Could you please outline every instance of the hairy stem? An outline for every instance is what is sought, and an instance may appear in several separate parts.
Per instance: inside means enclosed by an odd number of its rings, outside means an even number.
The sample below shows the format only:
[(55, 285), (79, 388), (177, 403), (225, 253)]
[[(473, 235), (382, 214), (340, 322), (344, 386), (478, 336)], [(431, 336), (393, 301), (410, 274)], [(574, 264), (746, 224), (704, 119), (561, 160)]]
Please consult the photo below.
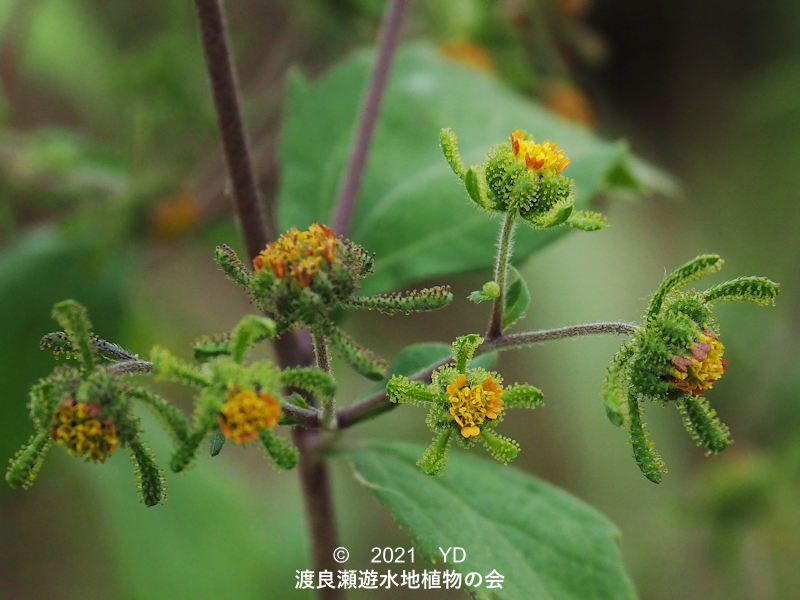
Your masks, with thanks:
[[(312, 338), (316, 363), (318, 368), (330, 373), (331, 369), (327, 341), (324, 335), (321, 331), (312, 331)], [(335, 399), (332, 397), (324, 397), (322, 400), (322, 410), (320, 424), (323, 429), (331, 429), (335, 428)]]
[[(488, 339), (476, 349), (475, 356), (494, 351), (500, 351), (527, 346), (546, 341), (582, 336), (604, 334), (613, 334), (632, 335), (638, 328), (632, 324), (616, 322), (600, 322), (598, 323), (584, 324), (551, 329), (533, 331), (498, 337), (492, 340)], [(340, 429), (348, 428), (386, 409), (391, 404), (385, 389), (357, 403), (351, 405), (339, 411), (337, 415), (337, 424)], [(453, 361), (453, 357), (448, 357), (430, 365), (410, 376), (410, 380), (428, 381), (435, 370), (440, 367)]]
[[(321, 421), (320, 414), (318, 410), (299, 407), (288, 403), (283, 405), (282, 409), (285, 414), (301, 425), (308, 427), (318, 427)], [(152, 372), (153, 366), (152, 362), (141, 360), (127, 360), (111, 364), (105, 367), (108, 372), (115, 375), (134, 374), (144, 374)]]
[(502, 335), (506, 292), (506, 278), (511, 251), (515, 221), (516, 211), (510, 209), (503, 220), (498, 247), (494, 275), (494, 281), (498, 284), (500, 291), (499, 295), (494, 301), (491, 320), (486, 338), (492, 340)]
[(338, 234), (347, 235), (352, 218), (356, 200), (374, 129), (387, 81), (393, 57), (398, 44), (406, 10), (408, 5), (408, 0), (389, 0), (386, 7), (380, 33), (377, 56), (359, 119), (358, 131), (351, 150), (347, 171), (339, 192), (333, 219), (333, 228)]
[(274, 234), (273, 228), (266, 223), (261, 211), (261, 201), (254, 176), (249, 146), (242, 119), (236, 76), (225, 29), (225, 19), (220, 0), (194, 0), (200, 26), (203, 48), (223, 145), (226, 165), (232, 186), (233, 200), (250, 258), (256, 256)]
[(481, 354), (495, 350), (501, 351), (530, 345), (551, 340), (601, 334), (614, 334), (629, 335), (637, 331), (637, 326), (628, 323), (614, 322), (600, 322), (594, 323), (574, 325), (557, 328), (511, 334), (492, 340), (488, 340), (479, 347), (475, 354)]
[[(200, 25), (207, 68), (215, 103), (228, 173), (232, 183), (234, 204), (249, 257), (255, 257), (269, 240), (275, 238), (275, 202), (268, 203), (266, 219), (261, 212), (261, 203), (252, 167), (252, 161), (240, 109), (239, 95), (236, 78), (225, 30), (225, 22), (220, 0), (195, 0), (196, 10)], [(311, 449), (311, 442), (318, 433), (297, 426), (292, 432), (300, 453), (299, 472), (311, 528), (311, 540), (315, 570), (335, 570), (337, 565), (332, 560), (331, 550), (337, 545), (337, 534), (326, 466)], [(277, 360), (281, 367), (311, 365), (312, 359), (308, 333), (288, 332), (274, 342)], [(298, 421), (312, 427), (319, 427), (319, 412), (288, 405), (283, 410)], [(343, 593), (338, 590), (322, 590), (320, 598), (343, 598)]]

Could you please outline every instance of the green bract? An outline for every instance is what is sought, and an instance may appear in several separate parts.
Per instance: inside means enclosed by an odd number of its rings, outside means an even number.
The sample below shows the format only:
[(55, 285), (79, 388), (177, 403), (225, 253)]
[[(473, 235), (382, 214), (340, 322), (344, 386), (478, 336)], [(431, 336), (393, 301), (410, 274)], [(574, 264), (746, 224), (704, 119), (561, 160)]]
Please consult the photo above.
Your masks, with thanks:
[(476, 445), (479, 439), (494, 459), (506, 464), (518, 456), (520, 448), (517, 442), (493, 431), (503, 419), (505, 408), (534, 408), (541, 405), (543, 396), (540, 390), (527, 384), (516, 384), (503, 389), (501, 375), (480, 367), (468, 367), (477, 348), (485, 340), (476, 334), (458, 337), (451, 348), (456, 365), (445, 365), (434, 370), (430, 386), (401, 375), (393, 376), (387, 386), (387, 393), (393, 402), (413, 404), (430, 408), (425, 422), (436, 436), (417, 464), (428, 475), (440, 475), (447, 465), (447, 451), (453, 436), (463, 448), (470, 448)]
[[(385, 376), (386, 364), (349, 338), (335, 323), (335, 315), (342, 309), (359, 309), (376, 310), (386, 313), (407, 313), (439, 309), (453, 300), (449, 286), (439, 286), (406, 292), (362, 297), (356, 296), (360, 280), (372, 273), (373, 257), (357, 244), (338, 237), (326, 226), (315, 224), (303, 231), (292, 228), (274, 242), (270, 243), (253, 261), (255, 273), (251, 272), (228, 246), (217, 247), (216, 260), (230, 279), (247, 290), (262, 311), (275, 321), (278, 335), (294, 327), (306, 327), (319, 338), (328, 341), (361, 375), (378, 380)], [(216, 349), (224, 347), (225, 340), (209, 340), (202, 352), (214, 353)]]
[(10, 462), (6, 475), (7, 482), (13, 487), (31, 487), (52, 442), (64, 445), (70, 454), (82, 456), (91, 461), (104, 462), (118, 445), (126, 447), (132, 456), (138, 488), (144, 503), (150, 507), (165, 499), (165, 479), (142, 438), (139, 419), (132, 413), (132, 400), (139, 400), (152, 407), (163, 418), (178, 441), (186, 437), (187, 425), (183, 415), (158, 396), (144, 389), (133, 386), (115, 372), (99, 365), (109, 353), (125, 353), (121, 348), (92, 336), (86, 309), (75, 301), (67, 300), (54, 305), (53, 317), (65, 330), (44, 336), (43, 347), (53, 347), (55, 354), (78, 359), (78, 366), (62, 365), (33, 387), (30, 394), (30, 415), (35, 427), (35, 433)]
[(321, 398), (330, 398), (335, 391), (335, 384), (330, 375), (316, 368), (290, 368), (282, 371), (270, 361), (265, 360), (244, 364), (247, 353), (258, 340), (275, 335), (275, 325), (270, 318), (248, 315), (237, 324), (230, 335), (215, 342), (200, 341), (195, 349), (195, 354), (207, 360), (199, 365), (191, 365), (177, 358), (163, 348), (155, 347), (152, 352), (153, 374), (158, 378), (176, 381), (200, 389), (196, 397), (191, 431), (180, 441), (171, 459), (170, 466), (174, 471), (182, 471), (194, 460), (199, 445), (205, 437), (212, 435), (211, 455), (219, 454), (226, 437), (238, 443), (259, 439), (278, 469), (292, 469), (297, 463), (297, 449), (273, 432), (278, 422), (289, 423), (282, 413), (282, 406), (291, 402), (283, 397), (282, 390), (287, 386), (304, 390)]
[(445, 158), (453, 171), (463, 182), (469, 197), (477, 206), (491, 212), (514, 212), (533, 228), (542, 229), (564, 224), (577, 229), (592, 231), (608, 226), (605, 217), (593, 211), (573, 211), (575, 199), (573, 180), (561, 173), (570, 162), (562, 151), (548, 141), (536, 145), (527, 133), (519, 131), (512, 133), (510, 139), (499, 143), (492, 148), (483, 163), (466, 168), (460, 155), (456, 134), (449, 127), (441, 130), (440, 143)]
[(718, 453), (730, 444), (729, 431), (701, 394), (712, 387), (726, 369), (727, 361), (722, 358), (724, 347), (719, 338), (719, 330), (712, 313), (713, 303), (724, 301), (748, 301), (763, 305), (773, 304), (779, 290), (779, 285), (767, 279), (758, 277), (743, 277), (723, 283), (701, 292), (679, 290), (682, 286), (719, 270), (723, 262), (718, 255), (702, 255), (680, 267), (667, 276), (651, 298), (644, 324), (618, 352), (609, 367), (603, 396), (606, 412), (611, 422), (629, 430), (635, 460), (646, 477), (657, 484), (665, 471), (663, 462), (649, 437), (643, 418), (642, 401), (673, 402), (678, 407), (685, 427), (692, 437), (710, 453)]

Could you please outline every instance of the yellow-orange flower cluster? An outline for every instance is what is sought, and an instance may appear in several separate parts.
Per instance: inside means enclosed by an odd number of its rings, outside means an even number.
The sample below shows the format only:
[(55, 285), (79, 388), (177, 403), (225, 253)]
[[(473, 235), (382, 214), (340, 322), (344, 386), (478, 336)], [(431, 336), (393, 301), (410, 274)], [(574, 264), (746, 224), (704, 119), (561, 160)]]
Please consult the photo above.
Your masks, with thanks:
[(482, 383), (474, 386), (468, 386), (465, 374), (461, 374), (447, 386), (448, 399), (451, 405), (449, 411), (452, 417), (461, 428), (461, 435), (466, 438), (477, 436), (480, 432), (479, 426), (487, 419), (496, 419), (502, 410), (503, 403), (502, 396), (503, 390), (497, 381), (490, 377), (486, 377)]
[(115, 425), (109, 419), (99, 420), (100, 408), (98, 404), (92, 403), (77, 402), (73, 399), (66, 399), (59, 404), (52, 419), (51, 436), (55, 442), (64, 445), (69, 453), (75, 455), (82, 455), (92, 460), (104, 462), (117, 446), (119, 442)]
[(724, 346), (718, 337), (706, 327), (690, 351), (690, 356), (675, 356), (672, 362), (675, 368), (673, 372), (673, 383), (681, 389), (695, 396), (702, 394), (704, 390), (710, 389), (717, 380), (721, 378), (727, 368), (727, 360), (722, 358)]
[(514, 155), (518, 156), (523, 159), (527, 168), (536, 171), (553, 171), (560, 174), (569, 164), (570, 160), (565, 154), (565, 150), (559, 150), (557, 144), (553, 144), (548, 140), (541, 144), (535, 143), (533, 139), (525, 139), (526, 133), (516, 129), (511, 135), (511, 143)]
[(281, 408), (279, 402), (269, 394), (263, 391), (257, 393), (250, 389), (241, 390), (238, 386), (229, 390), (226, 401), (223, 405), (219, 417), (219, 425), (224, 435), (238, 443), (249, 441), (257, 438), (259, 429), (275, 427), (281, 414)]
[(254, 268), (258, 271), (268, 266), (272, 269), (275, 276), (282, 279), (288, 276), (296, 281), (303, 287), (308, 287), (324, 261), (331, 265), (336, 259), (336, 235), (331, 229), (324, 225), (314, 224), (304, 231), (300, 231), (293, 226), (277, 240), (268, 244), (253, 260)]

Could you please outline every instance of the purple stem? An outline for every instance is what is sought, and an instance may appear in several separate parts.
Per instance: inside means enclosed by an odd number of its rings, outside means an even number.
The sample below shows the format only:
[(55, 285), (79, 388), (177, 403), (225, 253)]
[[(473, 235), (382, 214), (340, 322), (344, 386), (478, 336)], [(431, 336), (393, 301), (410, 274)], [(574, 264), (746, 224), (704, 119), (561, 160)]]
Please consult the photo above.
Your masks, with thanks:
[(221, 134), (226, 164), (232, 187), (232, 196), (243, 234), (249, 258), (255, 257), (275, 233), (267, 224), (261, 211), (261, 201), (254, 176), (250, 151), (241, 113), (237, 80), (230, 52), (225, 26), (225, 19), (220, 0), (194, 0), (200, 26), (203, 48)]
[(350, 226), (365, 164), (394, 54), (398, 44), (406, 10), (408, 5), (408, 0), (390, 0), (386, 8), (380, 32), (378, 54), (372, 73), (367, 93), (360, 116), (357, 135), (352, 147), (346, 175), (339, 192), (333, 217), (333, 228), (337, 233), (346, 236)]

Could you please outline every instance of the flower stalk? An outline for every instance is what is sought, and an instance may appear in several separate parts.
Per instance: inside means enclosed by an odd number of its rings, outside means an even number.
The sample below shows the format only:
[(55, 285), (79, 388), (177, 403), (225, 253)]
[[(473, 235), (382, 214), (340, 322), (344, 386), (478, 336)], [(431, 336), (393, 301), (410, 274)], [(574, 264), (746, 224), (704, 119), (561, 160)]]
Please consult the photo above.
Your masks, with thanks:
[[(327, 341), (323, 333), (317, 329), (312, 332), (312, 339), (316, 363), (317, 367), (326, 372), (331, 373), (330, 357), (328, 352)], [(330, 430), (335, 428), (335, 400), (333, 395), (321, 398), (322, 410), (320, 416), (320, 425), (322, 429)]]
[[(506, 335), (490, 340), (486, 340), (475, 349), (475, 357), (494, 351), (501, 351), (525, 347), (552, 340), (603, 334), (632, 335), (637, 331), (637, 326), (622, 322), (598, 322)], [(365, 399), (340, 410), (337, 414), (337, 425), (339, 429), (348, 428), (385, 411), (392, 406), (386, 391), (380, 391)], [(429, 381), (432, 374), (436, 369), (454, 360), (451, 355), (420, 370), (409, 377), (410, 381)]]
[(500, 293), (494, 300), (491, 320), (486, 338), (491, 340), (501, 336), (503, 329), (503, 322), (506, 294), (506, 277), (513, 244), (513, 236), (516, 215), (516, 211), (507, 211), (502, 224), (494, 274), (494, 280), (499, 287)]

